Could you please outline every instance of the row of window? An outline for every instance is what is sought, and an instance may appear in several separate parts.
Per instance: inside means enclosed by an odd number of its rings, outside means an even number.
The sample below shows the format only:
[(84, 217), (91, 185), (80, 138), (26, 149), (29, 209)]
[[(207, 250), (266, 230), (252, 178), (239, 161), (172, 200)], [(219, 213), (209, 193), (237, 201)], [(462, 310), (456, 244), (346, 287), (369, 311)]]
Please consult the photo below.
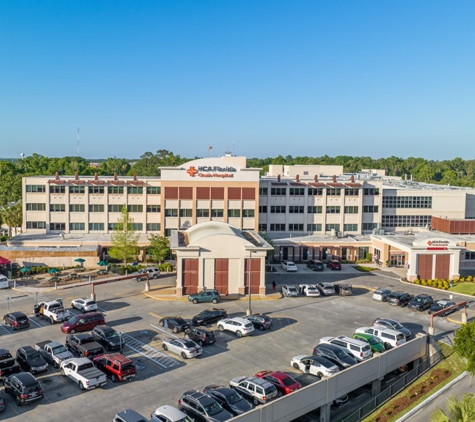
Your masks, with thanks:
[[(370, 196), (379, 195), (379, 188), (367, 188), (363, 189), (351, 188), (334, 188), (296, 187), (288, 187), (271, 187), (270, 192), (271, 196), (287, 196), (287, 189), (290, 196), (305, 196), (305, 191), (307, 191), (307, 196), (322, 196), (326, 192), (327, 196), (341, 196), (342, 192), (344, 192), (345, 196), (359, 196), (361, 191), (363, 191), (363, 195)], [(260, 196), (267, 196), (269, 191), (269, 187), (260, 187), (259, 192)]]
[[(291, 223), (286, 225), (285, 223), (279, 223), (275, 224), (259, 224), (259, 231), (264, 232), (268, 231), (275, 232), (304, 232), (305, 225), (301, 223)], [(322, 232), (322, 224), (306, 224), (306, 232)], [(342, 229), (346, 232), (358, 232), (358, 224), (344, 224)], [(340, 224), (325, 224), (325, 232), (330, 232), (333, 230), (340, 231)]]
[(432, 217), (427, 215), (413, 216), (392, 216), (386, 216), (382, 215), (382, 227), (424, 227), (431, 224)]
[(384, 196), (382, 203), (383, 208), (432, 208), (432, 197), (428, 196)]
[[(27, 229), (46, 229), (46, 222), (32, 221), (27, 221), (26, 224)], [(58, 223), (50, 222), (50, 231), (66, 231), (66, 223)], [(85, 231), (85, 223), (69, 223), (69, 231)], [(88, 226), (89, 231), (104, 231), (105, 223), (89, 223)], [(160, 231), (160, 223), (146, 223), (146, 231)], [(143, 223), (132, 223), (132, 228), (137, 231), (143, 231)], [(108, 231), (113, 231), (116, 227), (118, 223), (108, 223)]]
[[(124, 186), (87, 186), (89, 194), (104, 194), (107, 187), (107, 192), (110, 194), (124, 194)], [(46, 193), (46, 185), (26, 185), (26, 192), (35, 193)], [(66, 185), (49, 185), (49, 193), (54, 194), (66, 194)], [(69, 194), (86, 194), (86, 186), (82, 185), (81, 186), (73, 185), (68, 187)], [(143, 194), (144, 188), (143, 186), (127, 186), (127, 194), (132, 194), (139, 195)], [(146, 189), (146, 193), (151, 195), (154, 194), (161, 194), (161, 186), (148, 186)]]
[[(271, 206), (264, 205), (259, 207), (259, 213), (267, 213), (269, 208), (271, 214), (287, 214), (287, 208), (285, 205), (281, 205)], [(305, 206), (296, 206), (292, 205), (288, 207), (288, 213), (293, 214), (297, 213), (302, 214), (305, 212)], [(359, 206), (344, 206), (344, 214), (359, 214)], [(307, 214), (318, 214), (322, 213), (322, 206), (307, 206)], [(326, 214), (340, 214), (341, 208), (340, 206), (326, 206)], [(378, 206), (363, 206), (363, 213), (377, 213), (379, 209)]]

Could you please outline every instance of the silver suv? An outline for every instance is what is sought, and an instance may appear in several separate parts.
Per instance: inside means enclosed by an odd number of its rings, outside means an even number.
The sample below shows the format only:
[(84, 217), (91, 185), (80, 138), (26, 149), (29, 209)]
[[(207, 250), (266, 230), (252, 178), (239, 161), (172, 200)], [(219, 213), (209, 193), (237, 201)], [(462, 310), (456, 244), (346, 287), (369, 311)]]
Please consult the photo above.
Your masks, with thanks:
[(178, 403), (179, 410), (180, 410), (194, 420), (210, 422), (227, 421), (233, 417), (233, 415), (223, 408), (217, 401), (206, 394), (196, 390), (189, 390), (184, 393)]
[(160, 270), (156, 267), (148, 267), (148, 268), (140, 270), (138, 275), (136, 279), (138, 281), (142, 281), (147, 279), (147, 273), (149, 279), (156, 279), (158, 278), (160, 274)]
[(254, 405), (263, 404), (267, 403), (277, 397), (278, 393), (276, 387), (268, 381), (255, 377), (248, 377), (242, 376), (240, 377), (234, 378), (230, 381), (229, 385), (250, 401), (252, 401)]

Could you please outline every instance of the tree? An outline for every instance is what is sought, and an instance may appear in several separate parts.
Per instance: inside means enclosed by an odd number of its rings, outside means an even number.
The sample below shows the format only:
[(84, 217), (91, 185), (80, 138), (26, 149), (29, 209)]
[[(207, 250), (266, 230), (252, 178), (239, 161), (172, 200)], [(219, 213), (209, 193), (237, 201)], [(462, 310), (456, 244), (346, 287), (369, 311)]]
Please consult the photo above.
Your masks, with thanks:
[(151, 244), (149, 248), (148, 247), (148, 252), (151, 256), (153, 261), (158, 261), (160, 265), (164, 259), (168, 256), (170, 252), (170, 248), (169, 239), (163, 236), (155, 234), (151, 234), (149, 238)]
[(440, 408), (437, 408), (432, 414), (430, 420), (432, 422), (470, 422), (475, 421), (475, 394), (465, 394), (460, 400), (453, 397), (449, 397), (446, 402), (446, 412)]
[(467, 371), (473, 376), (475, 373), (475, 349), (474, 345), (475, 341), (475, 321), (471, 321), (470, 323), (462, 325), (455, 333), (454, 340), (454, 351), (462, 357), (467, 360)]
[(3, 222), (9, 226), (9, 236), (12, 236), (11, 230), (13, 227), (15, 235), (17, 234), (17, 228), (22, 226), (22, 206), (21, 201), (12, 205), (8, 205), (3, 208), (1, 213)]
[(114, 230), (111, 236), (112, 247), (109, 251), (109, 255), (113, 258), (123, 261), (126, 266), (128, 258), (136, 259), (138, 249), (138, 235), (133, 228), (133, 220), (130, 216), (125, 205), (121, 209), (121, 215), (118, 220)]

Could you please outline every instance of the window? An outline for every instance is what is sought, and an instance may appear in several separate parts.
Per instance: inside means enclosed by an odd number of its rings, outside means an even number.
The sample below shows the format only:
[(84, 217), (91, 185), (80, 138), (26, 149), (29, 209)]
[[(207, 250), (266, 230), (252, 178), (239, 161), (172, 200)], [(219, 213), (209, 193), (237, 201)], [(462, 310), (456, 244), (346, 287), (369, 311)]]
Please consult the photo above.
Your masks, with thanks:
[(307, 224), (307, 231), (310, 232), (321, 232), (322, 230), (322, 224), (316, 224), (310, 223), (312, 224)]
[(340, 196), (341, 194), (341, 189), (339, 188), (328, 188), (327, 191), (327, 195), (330, 196)]
[(160, 223), (147, 223), (146, 228), (147, 231), (160, 231)]
[(147, 194), (161, 194), (161, 187), (159, 186), (148, 186), (146, 190)]
[(160, 209), (161, 211), (160, 205), (147, 205), (146, 212), (149, 213), (160, 213)]
[(379, 188), (364, 188), (363, 190), (363, 194), (366, 196), (372, 196), (379, 195)]
[(259, 213), (261, 213), (266, 214), (268, 211), (268, 209), (267, 205), (263, 205), (259, 206)]
[(465, 251), (465, 260), (475, 260), (475, 252), (473, 251)]
[(426, 196), (384, 196), (383, 199), (383, 208), (432, 208), (432, 197)]
[(270, 224), (270, 231), (285, 231), (285, 224)]
[(265, 223), (260, 223), (258, 226), (258, 231), (261, 232), (266, 232), (267, 230), (267, 224)]
[(209, 209), (197, 209), (197, 217), (200, 217), (209, 218)]
[(322, 213), (322, 206), (308, 206), (307, 212), (310, 214), (317, 214)]
[(369, 231), (373, 230), (373, 229), (378, 227), (378, 223), (363, 223), (362, 227), (363, 231)]
[(65, 204), (50, 204), (50, 212), (65, 212)]
[(323, 188), (308, 188), (308, 196), (322, 196), (323, 194)]
[(89, 194), (104, 194), (105, 191), (104, 186), (95, 186), (93, 185), (88, 187)]
[(65, 192), (65, 188), (67, 188), (63, 185), (60, 186), (56, 185), (50, 185), (50, 189), (49, 190), (50, 194), (64, 194)]
[(304, 206), (289, 206), (289, 213), (304, 213)]
[(85, 210), (85, 205), (83, 204), (70, 204), (69, 207), (69, 212), (84, 212)]
[(351, 188), (345, 188), (345, 196), (359, 196), (360, 189)]
[(286, 207), (284, 206), (271, 206), (271, 213), (281, 213), (285, 214), (286, 212)]
[(279, 187), (273, 188), (275, 187), (271, 188), (271, 196), (286, 196), (286, 187)]
[(327, 232), (332, 230), (339, 231), (340, 229), (340, 224), (326, 224), (325, 229)]
[(211, 212), (211, 217), (223, 217), (224, 213), (223, 209), (212, 209)]
[(382, 227), (424, 227), (427, 225), (431, 224), (431, 215), (396, 215), (398, 216), (392, 215), (386, 216), (382, 215)]
[(358, 224), (344, 224), (344, 231), (349, 232), (357, 232), (358, 230)]
[(113, 231), (118, 227), (118, 223), (108, 223), (108, 231)]
[(84, 231), (85, 229), (85, 223), (70, 223), (69, 226), (69, 230), (72, 231)]
[(243, 209), (243, 217), (246, 218), (253, 218), (255, 215), (255, 210), (253, 209)]
[(240, 210), (238, 209), (229, 209), (228, 212), (228, 217), (240, 217)]
[(329, 214), (339, 214), (340, 212), (340, 206), (327, 206), (326, 209), (326, 213)]
[(50, 222), (50, 230), (53, 231), (64, 231), (65, 229), (65, 223), (56, 223)]
[(303, 232), (303, 224), (299, 224), (291, 223), (289, 225), (289, 231), (296, 231)]
[(108, 205), (108, 212), (113, 212), (120, 213), (122, 209), (123, 205), (113, 204), (112, 205)]
[(46, 209), (46, 204), (44, 203), (27, 203), (26, 206), (26, 210), (29, 211), (45, 211)]
[(143, 187), (141, 186), (128, 186), (127, 189), (127, 194), (138, 195), (142, 195), (143, 193)]
[(29, 229), (45, 229), (46, 227), (46, 222), (42, 221), (27, 221), (26, 224), (26, 228)]
[(166, 237), (170, 237), (171, 235), (171, 230), (173, 229), (165, 229), (164, 232), (164, 236)]
[(72, 186), (69, 186), (69, 194), (84, 194), (85, 192), (85, 186), (81, 185), (83, 186), (70, 185)]
[(89, 231), (104, 231), (104, 223), (89, 223)]
[(103, 213), (104, 211), (104, 205), (102, 204), (90, 204), (89, 207), (89, 212), (92, 213)]
[(46, 193), (46, 186), (44, 185), (26, 185), (26, 192), (33, 193)]
[(345, 206), (344, 209), (344, 213), (347, 214), (358, 214), (359, 210), (359, 207), (357, 206)]
[(379, 207), (380, 206), (374, 205), (363, 206), (363, 212), (366, 213), (378, 213)]
[(143, 231), (143, 223), (132, 223), (132, 229), (136, 231)]
[(180, 217), (192, 217), (192, 209), (180, 209)]
[(292, 196), (304, 196), (305, 192), (305, 188), (303, 187), (299, 188), (291, 187), (289, 189), (289, 195)]
[(136, 204), (132, 205), (127, 205), (127, 209), (129, 213), (142, 213), (143, 211), (143, 205), (139, 204)]
[(124, 192), (124, 187), (122, 186), (108, 186), (108, 194), (118, 194), (122, 195)]
[(165, 217), (178, 217), (178, 209), (165, 209)]
[(268, 194), (268, 188), (266, 187), (260, 187), (259, 190), (259, 195), (262, 196), (267, 196)]

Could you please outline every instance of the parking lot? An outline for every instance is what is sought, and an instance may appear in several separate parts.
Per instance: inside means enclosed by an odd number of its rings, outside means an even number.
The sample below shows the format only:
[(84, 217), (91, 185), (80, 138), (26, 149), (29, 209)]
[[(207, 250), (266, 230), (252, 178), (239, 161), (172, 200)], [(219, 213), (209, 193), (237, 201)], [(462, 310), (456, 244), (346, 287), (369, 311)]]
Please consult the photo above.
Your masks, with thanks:
[[(216, 344), (205, 347), (201, 358), (184, 360), (179, 356), (162, 350), (162, 340), (173, 335), (159, 326), (158, 321), (162, 316), (179, 315), (188, 320), (208, 306), (204, 304), (194, 305), (185, 301), (156, 301), (142, 294), (143, 284), (130, 280), (97, 286), (96, 293), (100, 310), (104, 312), (107, 324), (124, 333), (126, 344), (124, 353), (134, 360), (139, 370), (136, 380), (125, 383), (109, 383), (101, 389), (84, 392), (53, 368), (39, 377), (45, 391), (45, 399), (23, 407), (16, 406), (11, 397), (2, 392), (8, 406), (0, 417), (14, 421), (55, 421), (70, 420), (73, 416), (75, 421), (110, 421), (117, 411), (130, 407), (148, 417), (156, 407), (166, 404), (175, 406), (182, 393), (188, 389), (200, 389), (212, 383), (227, 385), (230, 379), (242, 375), (251, 375), (263, 369), (279, 370), (289, 373), (305, 386), (319, 378), (296, 373), (289, 363), (293, 356), (310, 353), (322, 336), (352, 335), (357, 327), (370, 326), (375, 317), (391, 317), (408, 326), (414, 333), (427, 331), (430, 316), (425, 312), (420, 313), (371, 300), (372, 291), (363, 287), (386, 287), (392, 290), (405, 290), (412, 294), (427, 292), (423, 287), (402, 285), (392, 273), (365, 274), (357, 272), (345, 264), (342, 271), (313, 272), (299, 265), (299, 272), (290, 274), (280, 270), (267, 276), (269, 287), (274, 279), (278, 285), (343, 281), (355, 286), (353, 296), (342, 297), (338, 296), (313, 298), (285, 298), (278, 300), (253, 300), (252, 311), (266, 313), (273, 319), (273, 328), (269, 331), (255, 331), (250, 337), (238, 338), (230, 333), (216, 331)], [(32, 309), (36, 300), (54, 299), (61, 295), (66, 306), (75, 297), (87, 297), (91, 291), (90, 285), (62, 291), (40, 293), (37, 299), (35, 293), (9, 290), (0, 292), (0, 312), (2, 316), (8, 311), (23, 311), (30, 317), (31, 328), (13, 332), (2, 324), (0, 328), (1, 347), (8, 349), (14, 355), (19, 347), (47, 340), (56, 340), (64, 343), (65, 335), (61, 333), (59, 326), (33, 316)], [(436, 337), (449, 342), (458, 325), (443, 318), (435, 318)], [(245, 315), (248, 304), (247, 300), (224, 301), (216, 306), (226, 309), (230, 317)], [(344, 412), (368, 392), (360, 391), (349, 396), (352, 400), (337, 411)], [(432, 293), (435, 299), (445, 298), (449, 294), (441, 291)], [(450, 316), (460, 320), (459, 312)]]

